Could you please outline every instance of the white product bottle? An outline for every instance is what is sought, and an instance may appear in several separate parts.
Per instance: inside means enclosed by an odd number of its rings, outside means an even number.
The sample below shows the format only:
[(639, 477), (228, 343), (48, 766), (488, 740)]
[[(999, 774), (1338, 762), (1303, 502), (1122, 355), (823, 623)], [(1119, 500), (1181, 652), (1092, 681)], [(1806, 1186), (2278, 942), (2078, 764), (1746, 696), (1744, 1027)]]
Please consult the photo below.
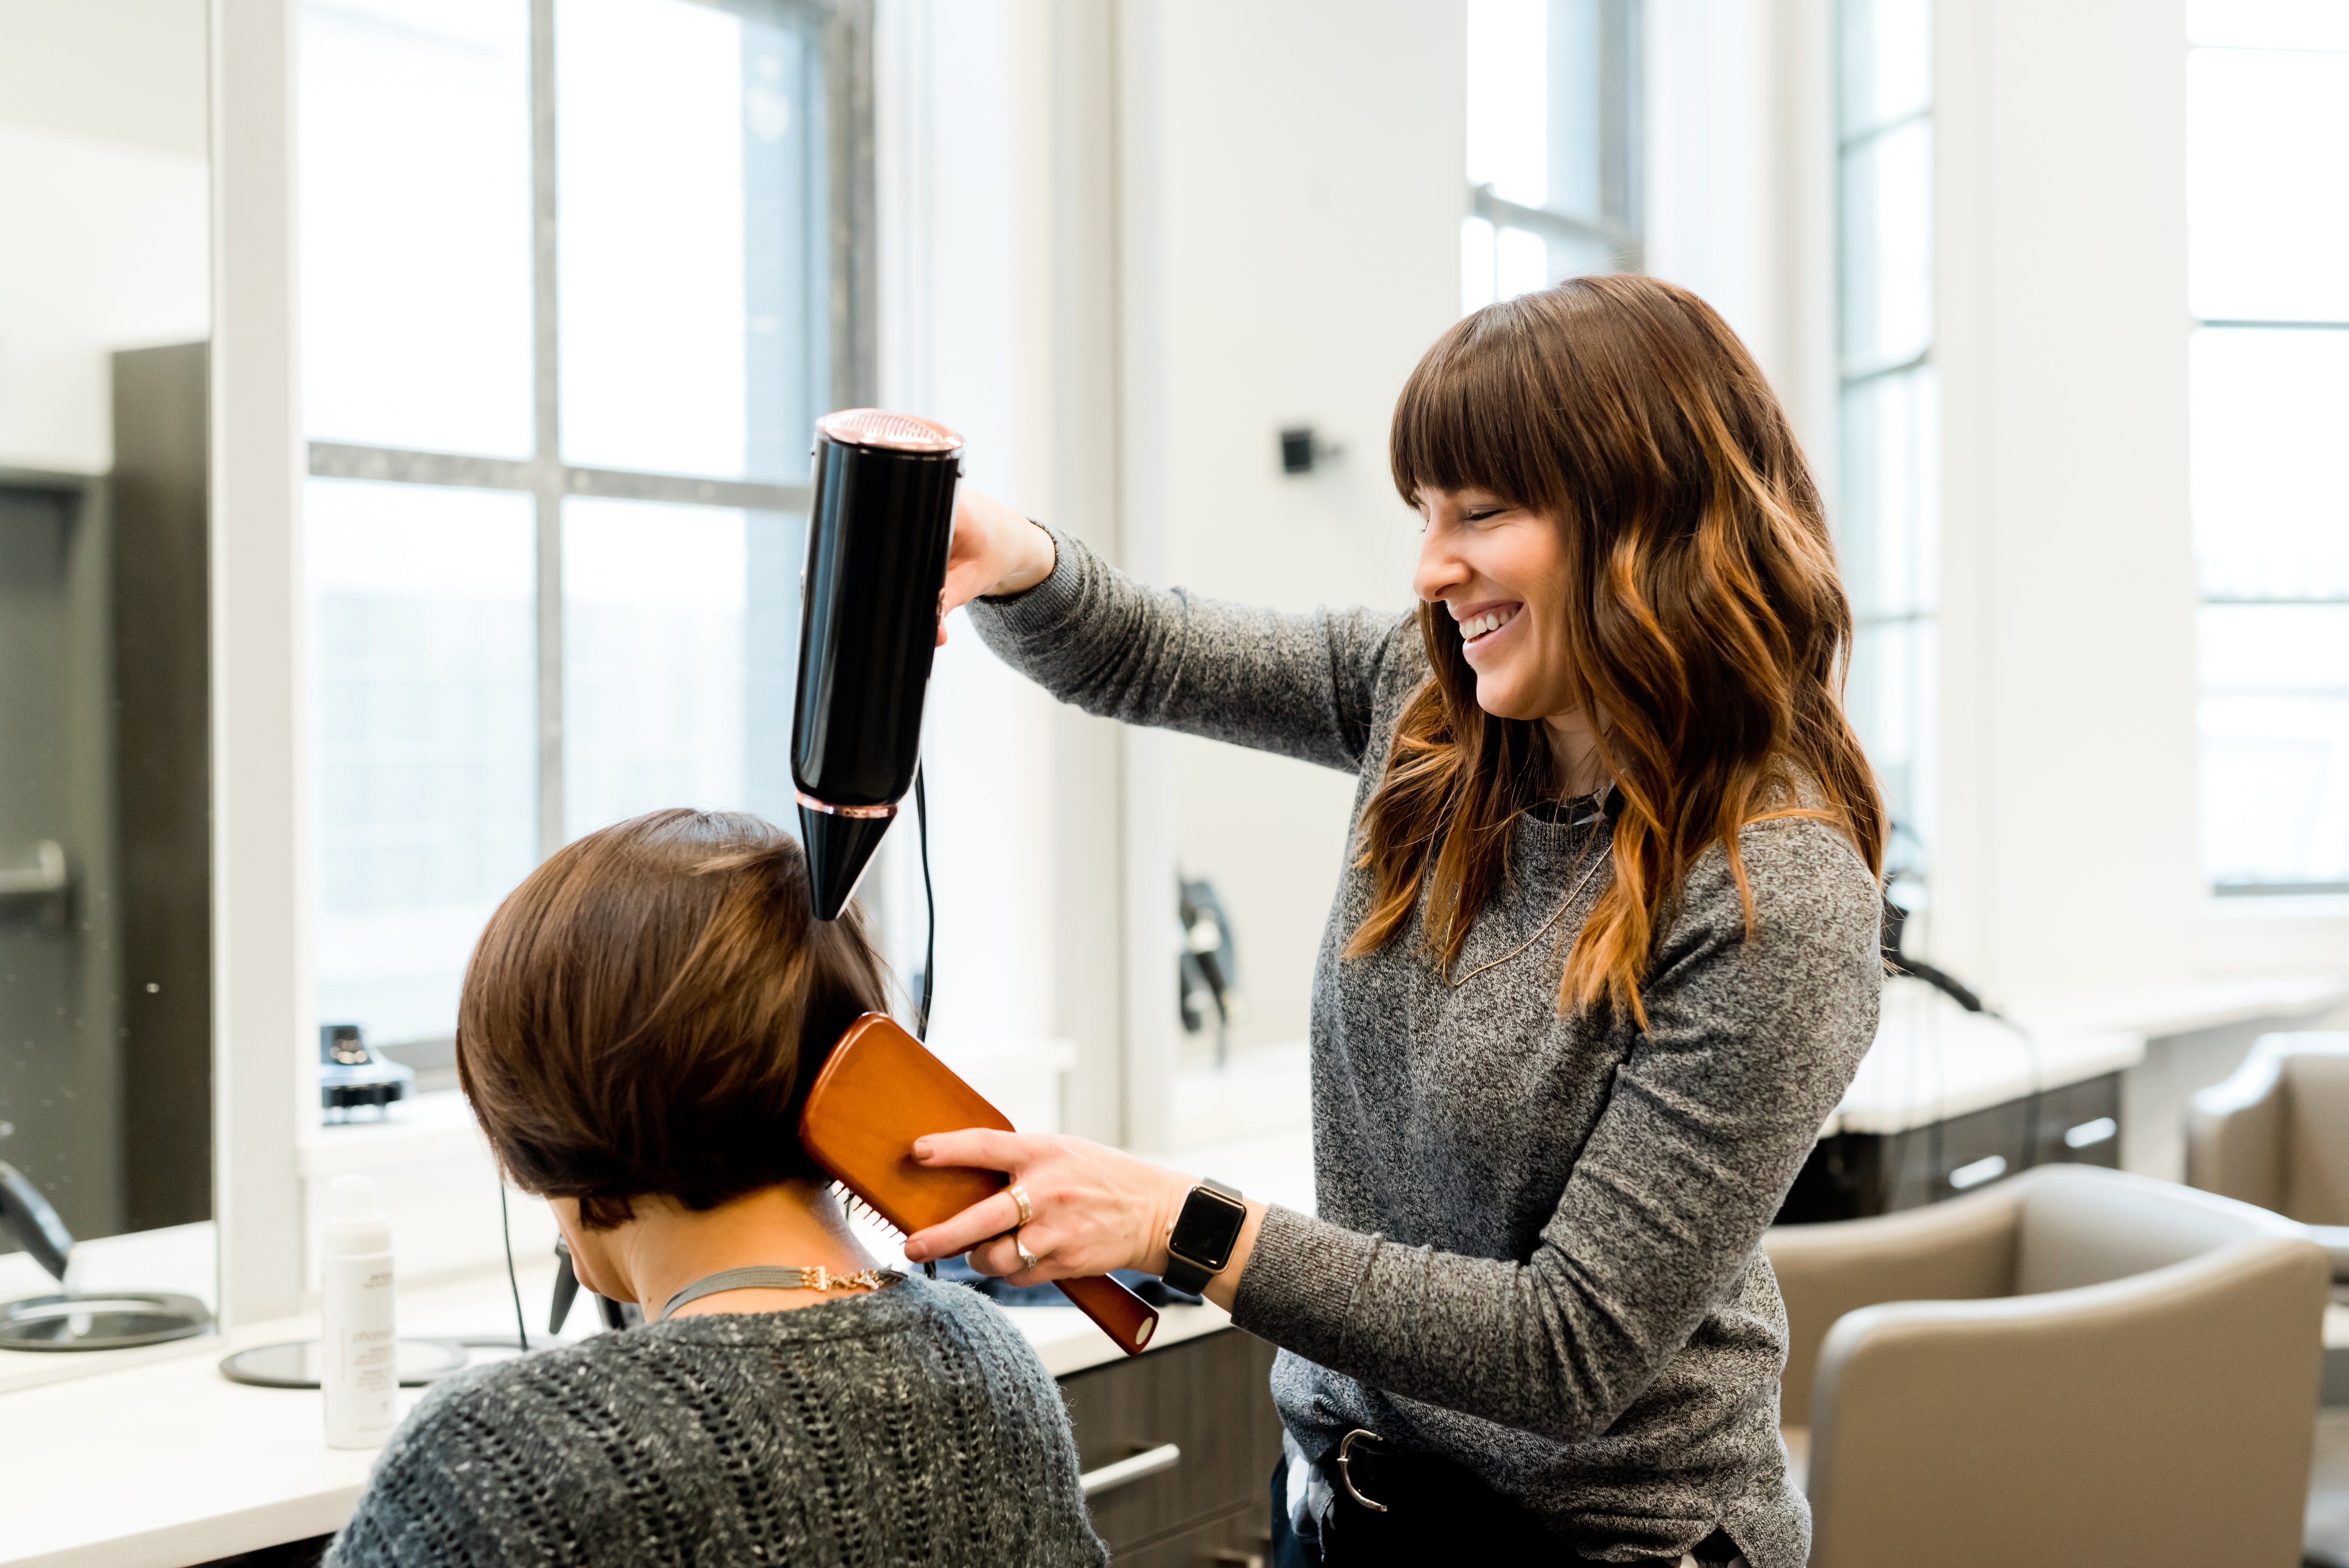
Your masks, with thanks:
[(359, 1175), (334, 1179), (323, 1251), (324, 1307), (321, 1370), (326, 1446), (336, 1449), (370, 1449), (383, 1445), (396, 1424), (397, 1361), (392, 1258), (388, 1222), (377, 1206), (372, 1181)]

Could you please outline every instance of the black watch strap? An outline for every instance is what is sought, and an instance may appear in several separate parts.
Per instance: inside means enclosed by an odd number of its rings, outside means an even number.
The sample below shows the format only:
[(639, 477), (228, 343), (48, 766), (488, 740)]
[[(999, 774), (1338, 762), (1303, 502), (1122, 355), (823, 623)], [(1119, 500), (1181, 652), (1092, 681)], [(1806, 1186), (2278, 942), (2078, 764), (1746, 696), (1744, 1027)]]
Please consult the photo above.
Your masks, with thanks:
[(1162, 1278), (1169, 1287), (1192, 1295), (1200, 1295), (1208, 1281), (1228, 1265), (1247, 1216), (1246, 1202), (1238, 1190), (1209, 1177), (1191, 1191), (1169, 1236), (1169, 1264)]

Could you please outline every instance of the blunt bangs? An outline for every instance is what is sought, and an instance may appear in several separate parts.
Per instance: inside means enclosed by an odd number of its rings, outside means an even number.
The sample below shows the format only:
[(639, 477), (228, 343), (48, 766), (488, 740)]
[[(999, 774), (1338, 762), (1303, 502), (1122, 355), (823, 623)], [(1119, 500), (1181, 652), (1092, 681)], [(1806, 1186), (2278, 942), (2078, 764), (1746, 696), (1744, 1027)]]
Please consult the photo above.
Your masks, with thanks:
[(1390, 432), (1392, 476), (1404, 502), (1417, 510), (1422, 489), (1449, 491), (1483, 488), (1516, 505), (1553, 508), (1572, 490), (1562, 466), (1568, 454), (1562, 428), (1571, 366), (1543, 364), (1534, 346), (1548, 335), (1531, 330), (1537, 317), (1557, 311), (1557, 292), (1547, 291), (1490, 304), (1455, 323), (1420, 361), (1398, 397)]

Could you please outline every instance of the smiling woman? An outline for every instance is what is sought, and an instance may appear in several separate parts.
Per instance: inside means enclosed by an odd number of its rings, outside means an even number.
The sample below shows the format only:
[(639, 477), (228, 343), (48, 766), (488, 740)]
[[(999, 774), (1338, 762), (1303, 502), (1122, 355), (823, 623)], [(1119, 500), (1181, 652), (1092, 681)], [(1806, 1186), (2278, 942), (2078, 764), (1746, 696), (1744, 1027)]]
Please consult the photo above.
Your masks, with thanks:
[(1376, 868), (1380, 900), (1347, 948), (1357, 956), (1394, 939), (1432, 877), (1428, 947), (1454, 961), (1503, 867), (1506, 822), (1557, 787), (1590, 789), (1612, 778), (1623, 799), (1611, 847), (1615, 873), (1566, 963), (1560, 1005), (1607, 1002), (1646, 1022), (1640, 989), (1661, 909), (1707, 847), (1722, 845), (1751, 926), (1754, 913), (1736, 835), (1747, 821), (1805, 815), (1831, 825), (1873, 865), (1880, 864), (1885, 825), (1873, 778), (1839, 704), (1852, 625), (1818, 497), (1796, 443), (1760, 370), (1720, 316), (1688, 291), (1643, 276), (1584, 278), (1464, 317), (1424, 357), (1398, 402), (1392, 458), (1396, 485), (1429, 522), (1414, 590), (1433, 677), (1404, 708), (1388, 775), (1362, 814), (1363, 854)]
[(1300, 1214), (1079, 1140), (959, 1130), (921, 1140), (918, 1160), (1007, 1171), (1018, 1185), (907, 1241), (913, 1261), (960, 1253), (1021, 1284), (1134, 1265), (1205, 1294), (1282, 1351), (1272, 1381), (1288, 1442), (1272, 1489), (1275, 1557), (1286, 1565), (1449, 1560), (1473, 1540), (1487, 1560), (1800, 1565), (1809, 1519), (1775, 1429), (1786, 1317), (1758, 1243), (1876, 1030), (1881, 812), (1838, 698), (1850, 623), (1815, 490), (1765, 380), (1719, 316), (1688, 292), (1645, 277), (1582, 278), (1475, 313), (1431, 347), (1397, 402), (1391, 453), (1397, 487), (1427, 520), (1413, 614), (1263, 612), (1136, 585), (1076, 542), (965, 491), (947, 593), (1009, 663), (1081, 707), (1340, 768), (1358, 778), (1353, 852), (1319, 950), (1311, 1020), (1318, 1215)]

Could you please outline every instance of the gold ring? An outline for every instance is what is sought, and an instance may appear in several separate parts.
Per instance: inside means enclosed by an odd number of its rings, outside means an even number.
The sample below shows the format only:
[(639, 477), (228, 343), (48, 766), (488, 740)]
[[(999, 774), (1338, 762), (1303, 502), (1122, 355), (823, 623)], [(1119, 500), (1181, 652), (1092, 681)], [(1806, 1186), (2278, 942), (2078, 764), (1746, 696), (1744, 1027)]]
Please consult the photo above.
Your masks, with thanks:
[(1012, 1236), (1017, 1253), (1021, 1261), (1024, 1270), (1033, 1270), (1038, 1266), (1040, 1259), (1029, 1250), (1016, 1230)]
[(1034, 1212), (1030, 1197), (1021, 1184), (1015, 1182), (1009, 1186), (1007, 1190), (1017, 1204), (1019, 1214), (1018, 1224), (1022, 1227), (1033, 1222)]

